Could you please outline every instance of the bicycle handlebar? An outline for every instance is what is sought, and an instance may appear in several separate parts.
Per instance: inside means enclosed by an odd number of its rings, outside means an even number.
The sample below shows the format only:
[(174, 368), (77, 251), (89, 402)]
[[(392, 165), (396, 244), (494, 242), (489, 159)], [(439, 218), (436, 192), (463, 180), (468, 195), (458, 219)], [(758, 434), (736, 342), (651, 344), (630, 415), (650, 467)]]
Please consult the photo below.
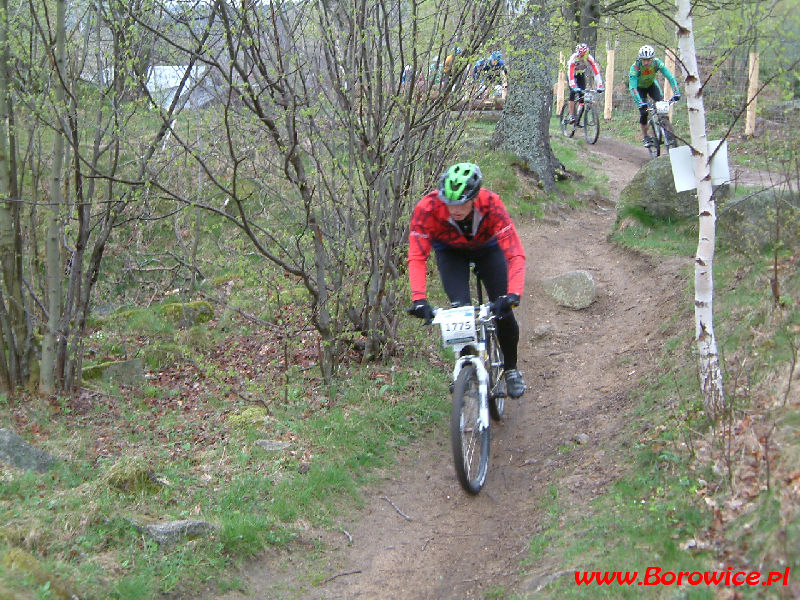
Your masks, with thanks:
[[(497, 315), (491, 311), (491, 303), (486, 303), (479, 306), (473, 306), (475, 313), (476, 317), (477, 317), (482, 307), (485, 306), (487, 307), (488, 316), (486, 320), (491, 320), (495, 319)], [(414, 307), (410, 306), (403, 309), (404, 312), (409, 315), (414, 315)], [(439, 311), (444, 310), (442, 307), (438, 307), (434, 306), (432, 309), (435, 317)], [(424, 324), (428, 325), (431, 323), (426, 323)]]

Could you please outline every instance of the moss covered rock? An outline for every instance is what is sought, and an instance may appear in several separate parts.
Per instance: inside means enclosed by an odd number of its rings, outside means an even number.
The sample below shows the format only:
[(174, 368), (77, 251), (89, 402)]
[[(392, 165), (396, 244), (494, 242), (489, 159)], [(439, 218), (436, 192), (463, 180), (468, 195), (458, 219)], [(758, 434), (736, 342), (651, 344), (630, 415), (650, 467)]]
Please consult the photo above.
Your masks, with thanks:
[(109, 486), (127, 493), (151, 493), (157, 491), (161, 486), (157, 477), (143, 458), (138, 457), (123, 457), (109, 467), (103, 475), (102, 480)]
[(697, 196), (695, 190), (676, 193), (672, 172), (671, 162), (668, 155), (663, 155), (655, 159), (647, 162), (636, 174), (627, 186), (622, 190), (617, 207), (618, 216), (641, 210), (651, 217), (667, 219), (682, 219), (697, 216), (698, 210)]
[(268, 422), (269, 418), (266, 408), (259, 406), (252, 406), (244, 409), (242, 412), (229, 416), (227, 420), (230, 426), (237, 429), (247, 429), (259, 426)]
[[(34, 556), (19, 548), (11, 548), (4, 553), (0, 562), (5, 569), (18, 573), (20, 577), (31, 576), (41, 585), (48, 585), (51, 595), (59, 600), (69, 600), (80, 597), (73, 583), (64, 581), (51, 572)], [(12, 592), (8, 592), (9, 595), (0, 596), (4, 599), (26, 598), (26, 596), (18, 595)], [(0, 593), (5, 591), (0, 583)]]
[(162, 314), (169, 320), (182, 326), (191, 326), (210, 321), (214, 316), (214, 312), (210, 303), (206, 301), (194, 301), (185, 303), (173, 303), (165, 305), (161, 308)]

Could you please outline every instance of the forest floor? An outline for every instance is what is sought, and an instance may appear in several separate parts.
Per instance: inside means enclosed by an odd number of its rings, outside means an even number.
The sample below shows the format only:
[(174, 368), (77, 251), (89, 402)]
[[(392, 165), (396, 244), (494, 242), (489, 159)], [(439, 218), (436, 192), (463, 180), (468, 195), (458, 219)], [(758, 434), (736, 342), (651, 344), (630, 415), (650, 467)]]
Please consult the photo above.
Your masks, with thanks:
[[(476, 498), (463, 493), (454, 475), (448, 433), (445, 427), (398, 453), (397, 462), (364, 491), (365, 507), (343, 517), (340, 531), (308, 532), (308, 543), (325, 549), (313, 552), (313, 562), (282, 550), (246, 565), (238, 574), (247, 592), (231, 591), (213, 597), (217, 600), (279, 598), (318, 599), (482, 599), (489, 590), (499, 588), (533, 591), (542, 581), (576, 565), (558, 564), (556, 557), (545, 558), (546, 564), (532, 565), (526, 580), (520, 577), (519, 562), (527, 554), (529, 540), (539, 532), (547, 507), (547, 490), (557, 485), (559, 504), (578, 511), (621, 475), (625, 463), (617, 460), (622, 440), (631, 436), (629, 391), (654, 372), (663, 339), (675, 333), (664, 326), (688, 299), (686, 273), (691, 257), (664, 260), (650, 258), (617, 246), (608, 240), (616, 216), (613, 206), (621, 190), (648, 159), (647, 149), (602, 137), (594, 147), (578, 142), (590, 153), (600, 154), (603, 172), (608, 176), (608, 197), (587, 201), (587, 208), (563, 211), (555, 218), (516, 222), (527, 253), (526, 295), (516, 314), (521, 325), (520, 364), (529, 388), (521, 400), (507, 400), (503, 423), (493, 425), (490, 468), (486, 486)], [(589, 270), (598, 285), (597, 299), (589, 308), (577, 311), (558, 306), (540, 288), (541, 279), (575, 269)], [(319, 580), (307, 581), (309, 569)]]

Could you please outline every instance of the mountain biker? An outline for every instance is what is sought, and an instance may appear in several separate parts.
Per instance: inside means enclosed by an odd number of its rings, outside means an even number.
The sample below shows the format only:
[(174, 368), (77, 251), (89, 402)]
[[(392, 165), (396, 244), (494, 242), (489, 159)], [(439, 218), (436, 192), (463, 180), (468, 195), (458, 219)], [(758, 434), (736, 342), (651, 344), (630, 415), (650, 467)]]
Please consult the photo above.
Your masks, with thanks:
[(569, 58), (567, 63), (568, 75), (568, 79), (570, 91), (568, 103), (569, 109), (569, 117), (568, 122), (575, 123), (575, 98), (582, 100), (583, 96), (583, 92), (586, 87), (586, 79), (585, 72), (590, 68), (594, 74), (595, 86), (598, 92), (602, 92), (604, 87), (602, 77), (598, 66), (594, 58), (589, 52), (589, 46), (583, 42), (576, 45), (575, 51)]
[(473, 67), (473, 79), (480, 79), (481, 75), (489, 74), (493, 72), (497, 72), (506, 75), (507, 71), (502, 55), (501, 51), (493, 51), (489, 57), (478, 60)]
[(474, 81), (479, 83), (477, 98), (488, 99), (499, 92), (499, 97), (505, 100), (508, 84), (507, 77), (508, 73), (501, 51), (493, 51), (489, 57), (481, 59), (475, 63), (472, 69), (472, 76)]
[(646, 99), (648, 95), (655, 101), (660, 101), (664, 98), (656, 77), (659, 72), (665, 76), (675, 93), (670, 101), (677, 102), (681, 97), (678, 84), (674, 76), (661, 60), (654, 58), (655, 50), (651, 45), (643, 45), (639, 50), (638, 57), (631, 67), (629, 73), (629, 88), (638, 106), (640, 115), (639, 121), (643, 137), (644, 146), (649, 148), (654, 142), (647, 134), (647, 123), (648, 119)]
[(513, 398), (521, 397), (527, 387), (517, 367), (517, 348), (520, 330), (511, 308), (518, 306), (523, 292), (526, 260), (524, 249), (513, 222), (499, 196), (482, 186), (482, 174), (477, 164), (464, 162), (453, 165), (441, 176), (438, 188), (424, 196), (413, 210), (410, 222), (408, 264), (413, 306), (411, 314), (430, 323), (434, 313), (426, 298), (426, 264), (432, 248), (435, 252), (439, 274), (446, 294), (454, 306), (471, 304), (469, 285), (469, 263), (473, 263), (484, 284), (495, 315), (499, 343), (504, 356), (506, 392)]
[(453, 51), (445, 58), (443, 69), (442, 83), (445, 88), (447, 88), (450, 82), (453, 70), (453, 65), (456, 60), (462, 53), (462, 49), (459, 47), (455, 47)]

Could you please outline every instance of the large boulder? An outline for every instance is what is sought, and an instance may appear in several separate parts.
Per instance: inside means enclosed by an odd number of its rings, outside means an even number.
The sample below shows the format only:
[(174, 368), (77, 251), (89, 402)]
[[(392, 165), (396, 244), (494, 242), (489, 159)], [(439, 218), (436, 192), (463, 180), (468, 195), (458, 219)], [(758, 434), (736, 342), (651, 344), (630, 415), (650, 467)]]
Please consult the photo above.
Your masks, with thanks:
[(760, 251), (779, 241), (777, 235), (785, 246), (796, 247), (800, 241), (800, 201), (789, 193), (772, 190), (763, 190), (746, 196), (733, 198), (723, 201), (717, 211), (717, 235), (721, 244), (742, 252), (751, 252)]
[(592, 276), (587, 270), (575, 270), (553, 277), (543, 279), (541, 283), (544, 290), (560, 305), (577, 310), (585, 308), (594, 302), (596, 295), (596, 285)]
[(668, 155), (663, 155), (646, 163), (636, 174), (627, 186), (622, 190), (617, 206), (617, 214), (621, 216), (642, 211), (651, 217), (667, 219), (680, 219), (698, 216), (698, 206), (696, 192), (692, 190), (680, 193), (676, 192), (672, 173), (671, 163)]
[(45, 472), (51, 468), (56, 462), (54, 457), (46, 452), (33, 446), (14, 432), (8, 429), (0, 429), (0, 462), (8, 464), (19, 469), (36, 471), (37, 472)]
[(142, 384), (145, 379), (143, 362), (141, 358), (130, 359), (115, 361), (109, 361), (93, 365), (86, 366), (82, 370), (82, 379), (86, 380), (90, 380), (102, 378), (103, 382), (127, 386), (133, 386)]

